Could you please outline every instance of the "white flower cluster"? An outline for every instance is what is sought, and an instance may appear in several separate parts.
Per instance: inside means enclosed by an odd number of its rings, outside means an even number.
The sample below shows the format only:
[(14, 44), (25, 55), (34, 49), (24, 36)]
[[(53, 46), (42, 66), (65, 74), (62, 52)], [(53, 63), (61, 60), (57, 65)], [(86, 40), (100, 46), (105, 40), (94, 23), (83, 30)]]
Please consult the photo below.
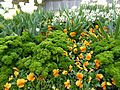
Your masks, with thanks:
[[(13, 19), (13, 17), (17, 15), (18, 12), (19, 14), (20, 10), (23, 12), (31, 14), (36, 10), (37, 10), (37, 6), (35, 6), (35, 4), (34, 0), (29, 0), (29, 2), (28, 3), (20, 2), (19, 3), (20, 8), (19, 10), (18, 5), (13, 4), (12, 1), (13, 0), (5, 0), (2, 2), (0, 2), (1, 7), (0, 10), (0, 16), (1, 14), (4, 18), (4, 19), (8, 20), (6, 19)], [(37, 3), (40, 4), (42, 3), (42, 0), (37, 0)]]

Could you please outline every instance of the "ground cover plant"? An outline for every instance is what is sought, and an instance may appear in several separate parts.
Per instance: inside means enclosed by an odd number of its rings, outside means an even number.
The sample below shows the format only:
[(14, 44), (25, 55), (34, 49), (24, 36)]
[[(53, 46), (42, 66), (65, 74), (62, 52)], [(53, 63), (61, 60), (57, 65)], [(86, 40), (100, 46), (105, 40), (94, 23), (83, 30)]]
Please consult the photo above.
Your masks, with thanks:
[(120, 23), (119, 25), (120, 19), (119, 13), (120, 11), (120, 6), (116, 0), (111, 4), (107, 5), (105, 1), (104, 4), (99, 3), (99, 0), (94, 0), (88, 5), (89, 0), (85, 1), (83, 0), (80, 7), (75, 6), (70, 9), (66, 9), (55, 11), (46, 11), (41, 8), (42, 2), (41, 0), (29, 0), (28, 3), (23, 2), (19, 2), (18, 4), (13, 3), (12, 0), (6, 0), (0, 3), (0, 48), (0, 90), (61, 90), (118, 90), (120, 87), (120, 77), (119, 79), (120, 74), (119, 70), (120, 68), (119, 63), (120, 65), (120, 44), (119, 46), (120, 40)]

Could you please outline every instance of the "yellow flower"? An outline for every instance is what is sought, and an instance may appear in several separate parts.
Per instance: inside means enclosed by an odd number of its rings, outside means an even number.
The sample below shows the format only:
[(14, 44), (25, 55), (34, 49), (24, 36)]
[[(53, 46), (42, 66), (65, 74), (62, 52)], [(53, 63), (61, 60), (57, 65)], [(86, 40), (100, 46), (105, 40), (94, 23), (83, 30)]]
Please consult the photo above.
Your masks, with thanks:
[(114, 78), (113, 80), (112, 78), (112, 84), (116, 85)]
[(70, 35), (72, 37), (76, 36), (76, 32), (71, 32)]
[(89, 62), (87, 61), (85, 62), (84, 62), (83, 66), (88, 66), (89, 64)]
[(90, 51), (90, 54), (93, 54), (93, 51)]
[(77, 66), (80, 66), (81, 63), (78, 61), (75, 63)]
[(9, 90), (11, 86), (11, 84), (10, 83), (6, 83), (4, 86), (4, 90)]
[(67, 33), (67, 29), (65, 29), (63, 30), (66, 35)]
[(62, 74), (65, 75), (69, 74), (68, 73), (68, 71), (64, 70), (63, 70)]
[(97, 25), (94, 26), (96, 27), (94, 28), (99, 29), (99, 26)]
[(18, 79), (17, 82), (17, 86), (20, 88), (24, 87), (24, 86), (27, 81), (28, 80), (22, 79)]
[(53, 72), (53, 76), (55, 77), (59, 76), (59, 69), (54, 69)]
[(109, 86), (113, 85), (109, 82), (107, 82), (107, 85)]
[(90, 42), (89, 42), (85, 40), (84, 43), (85, 46), (90, 46)]
[(18, 71), (14, 71), (14, 74), (16, 78), (19, 74), (19, 72)]
[(72, 71), (73, 66), (71, 64), (69, 67), (69, 71)]
[(91, 75), (90, 77), (89, 75), (88, 83), (90, 83), (92, 79)]
[(64, 51), (64, 55), (67, 56), (68, 56), (68, 52)]
[(83, 86), (83, 85), (81, 81), (79, 80), (76, 81), (76, 86), (80, 87), (81, 89)]
[(66, 80), (68, 81), (64, 82), (65, 87), (68, 89), (70, 89), (71, 85), (70, 84), (70, 80)]
[(91, 54), (89, 52), (86, 56), (86, 60), (90, 60), (91, 58)]
[(103, 77), (103, 75), (101, 74), (97, 74), (96, 77), (99, 82)]
[(13, 70), (18, 71), (19, 71), (19, 69), (15, 67), (13, 67)]
[(78, 51), (76, 47), (73, 51), (75, 55), (76, 53), (77, 55), (77, 51)]
[(80, 48), (81, 52), (86, 52), (86, 46), (81, 46)]
[(10, 81), (13, 79), (13, 75), (12, 74), (9, 78), (9, 82)]
[(27, 79), (30, 81), (34, 81), (35, 79), (34, 73), (29, 73), (31, 74), (27, 75)]
[(82, 53), (78, 56), (80, 59), (83, 59), (84, 57)]
[(90, 28), (89, 31), (90, 33), (94, 33), (96, 31), (92, 28)]
[(101, 87), (102, 85), (103, 90), (106, 90), (106, 82), (102, 82)]
[(83, 78), (83, 74), (81, 73), (77, 73), (76, 77), (78, 78), (76, 79), (82, 80)]
[(68, 49), (70, 52), (73, 48), (72, 47), (68, 47)]
[(48, 25), (48, 26), (48, 30), (51, 31), (53, 27), (54, 26)]

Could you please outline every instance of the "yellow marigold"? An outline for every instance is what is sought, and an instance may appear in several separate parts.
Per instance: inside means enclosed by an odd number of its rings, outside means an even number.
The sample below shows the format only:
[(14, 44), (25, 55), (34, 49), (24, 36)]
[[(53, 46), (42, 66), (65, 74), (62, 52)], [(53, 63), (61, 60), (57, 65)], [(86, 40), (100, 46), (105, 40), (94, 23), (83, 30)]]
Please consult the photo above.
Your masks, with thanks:
[(74, 54), (77, 54), (78, 49), (76, 48), (73, 50)]
[(71, 51), (72, 51), (73, 48), (72, 47), (68, 47), (68, 50)]
[(81, 46), (80, 48), (81, 52), (86, 52), (86, 46)]
[(90, 54), (93, 54), (93, 51), (90, 51)]
[(7, 82), (4, 86), (4, 90), (9, 90), (11, 86), (11, 84)]
[(76, 82), (76, 86), (80, 87), (81, 89), (83, 86), (82, 81), (78, 80)]
[(55, 77), (59, 76), (59, 69), (54, 69), (53, 72), (53, 76)]
[(73, 44), (73, 48), (77, 47), (77, 44)]
[(86, 56), (86, 60), (90, 60), (91, 58), (91, 54), (89, 52)]
[(67, 29), (64, 29), (63, 31), (66, 35), (67, 33)]
[(9, 78), (9, 82), (10, 81), (13, 79), (13, 75), (12, 74)]
[(14, 74), (16, 78), (19, 74), (19, 72), (18, 71), (14, 71)]
[(85, 46), (90, 46), (90, 42), (89, 42), (85, 40), (84, 43)]
[(109, 82), (107, 82), (107, 85), (109, 86), (113, 85)]
[(81, 73), (77, 73), (76, 77), (78, 78), (76, 79), (82, 80), (83, 78), (83, 74)]
[(19, 71), (19, 69), (15, 67), (13, 67), (13, 70), (18, 71)]
[(68, 73), (68, 71), (64, 70), (63, 70), (62, 74), (65, 75), (69, 74)]
[(87, 61), (85, 62), (84, 62), (83, 66), (88, 66), (89, 64), (89, 62)]
[(71, 32), (70, 35), (72, 37), (76, 36), (76, 32)]
[(22, 79), (18, 79), (17, 82), (17, 86), (20, 88), (24, 87), (24, 86), (27, 81), (28, 80)]
[(31, 74), (27, 75), (27, 79), (30, 81), (34, 81), (35, 79), (34, 73), (29, 73)]
[(102, 82), (101, 87), (104, 89), (102, 90), (106, 90), (106, 82)]
[(96, 77), (99, 82), (103, 77), (103, 75), (101, 74), (97, 74)]
[(99, 29), (99, 26), (97, 25), (94, 26), (96, 27), (94, 28)]
[(77, 66), (80, 66), (81, 63), (78, 61), (75, 63)]
[(69, 71), (72, 71), (73, 67), (71, 64), (69, 67)]
[(94, 33), (96, 31), (92, 28), (90, 28), (89, 31), (90, 33)]
[(79, 57), (76, 57), (75, 61), (76, 59), (76, 62), (79, 62)]
[(92, 79), (91, 75), (90, 77), (89, 75), (88, 83), (90, 83)]
[(64, 55), (67, 56), (68, 56), (68, 52), (66, 51), (64, 51)]
[(65, 87), (68, 89), (70, 89), (71, 85), (70, 84), (70, 80), (66, 80), (68, 81), (64, 82)]
[(82, 53), (78, 56), (80, 59), (83, 59), (84, 57)]
[(48, 30), (51, 31), (53, 27), (54, 26), (48, 25), (48, 26)]
[(96, 69), (98, 69), (100, 65), (100, 61), (97, 59), (95, 60), (94, 60), (96, 67)]

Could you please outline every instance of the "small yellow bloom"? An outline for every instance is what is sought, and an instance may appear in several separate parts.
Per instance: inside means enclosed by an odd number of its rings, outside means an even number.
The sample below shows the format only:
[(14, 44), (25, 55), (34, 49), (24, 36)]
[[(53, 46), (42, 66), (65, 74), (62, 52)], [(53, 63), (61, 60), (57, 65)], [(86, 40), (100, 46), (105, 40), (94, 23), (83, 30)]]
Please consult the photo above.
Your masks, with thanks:
[(68, 71), (64, 70), (63, 70), (62, 74), (65, 75), (69, 74), (68, 73)]
[(18, 71), (14, 71), (14, 74), (16, 78), (19, 74), (19, 72)]
[(113, 85), (109, 82), (107, 82), (107, 85), (109, 86)]
[(81, 52), (86, 52), (86, 46), (81, 46), (80, 48)]
[(101, 87), (102, 85), (103, 90), (106, 90), (106, 82), (102, 82)]
[(78, 56), (80, 59), (83, 59), (84, 57), (82, 53)]
[(90, 33), (94, 33), (96, 31), (92, 28), (90, 28), (89, 31)]
[(76, 36), (76, 32), (71, 32), (70, 35), (72, 37)]
[(99, 29), (99, 26), (97, 25), (94, 26), (96, 27), (94, 28)]
[(90, 46), (90, 42), (89, 42), (85, 40), (84, 43), (85, 46)]
[(19, 71), (19, 69), (15, 67), (13, 67), (13, 70), (18, 71)]
[(53, 72), (53, 76), (55, 77), (59, 76), (59, 69), (54, 69)]
[(80, 66), (81, 63), (78, 61), (75, 63), (77, 66)]
[(89, 52), (86, 56), (86, 60), (90, 60), (91, 58), (91, 54)]
[(82, 80), (83, 78), (83, 74), (81, 73), (77, 73), (76, 77), (78, 78), (76, 79)]
[(4, 90), (9, 90), (11, 86), (11, 84), (10, 83), (6, 83), (4, 86)]
[(80, 87), (81, 89), (83, 86), (83, 85), (81, 81), (79, 80), (76, 81), (76, 86)]
[(76, 48), (73, 50), (74, 54), (77, 54), (78, 49)]
[(72, 51), (73, 48), (72, 47), (68, 47), (68, 50), (71, 51)]
[(71, 64), (69, 67), (69, 71), (72, 71), (73, 67)]
[(103, 77), (103, 75), (101, 74), (97, 74), (96, 77), (99, 82)]
[(64, 55), (67, 56), (68, 56), (68, 52), (66, 51), (64, 51)]
[(13, 79), (13, 75), (12, 74), (9, 78), (9, 82), (10, 81)]
[(63, 31), (66, 35), (67, 33), (67, 29), (64, 29)]
[(17, 82), (17, 86), (20, 88), (24, 87), (24, 86), (27, 81), (28, 80), (22, 79), (18, 79)]
[(70, 84), (70, 80), (66, 80), (68, 81), (64, 82), (65, 87), (68, 89), (70, 89), (71, 85)]
[(50, 32), (53, 28), (53, 26), (49, 25), (48, 24), (48, 29)]
[(30, 81), (34, 81), (35, 79), (34, 73), (29, 73), (31, 74), (27, 75), (27, 79)]

